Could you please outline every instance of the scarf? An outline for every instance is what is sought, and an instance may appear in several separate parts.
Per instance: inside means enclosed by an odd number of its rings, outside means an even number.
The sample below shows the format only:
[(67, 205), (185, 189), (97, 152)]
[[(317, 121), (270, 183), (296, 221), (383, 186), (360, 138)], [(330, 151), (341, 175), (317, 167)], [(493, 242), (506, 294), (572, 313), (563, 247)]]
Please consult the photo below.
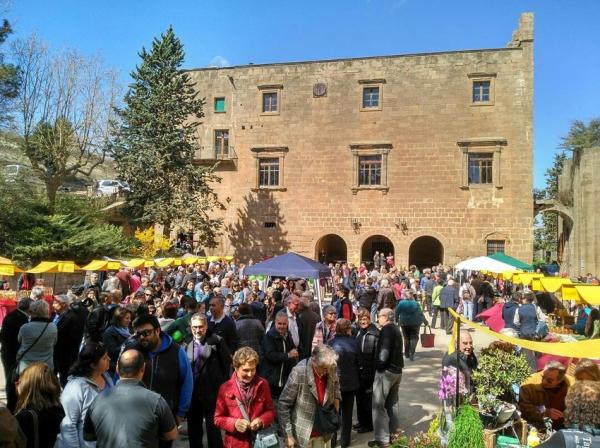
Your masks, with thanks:
[(250, 383), (245, 383), (239, 380), (236, 373), (235, 379), (236, 377), (236, 381), (240, 394), (241, 400), (244, 405), (249, 413), (250, 404), (253, 398), (251, 393), (252, 387), (256, 382), (256, 374)]
[(128, 327), (113, 326), (118, 333), (120, 335), (126, 339), (128, 339), (131, 335), (131, 333)]

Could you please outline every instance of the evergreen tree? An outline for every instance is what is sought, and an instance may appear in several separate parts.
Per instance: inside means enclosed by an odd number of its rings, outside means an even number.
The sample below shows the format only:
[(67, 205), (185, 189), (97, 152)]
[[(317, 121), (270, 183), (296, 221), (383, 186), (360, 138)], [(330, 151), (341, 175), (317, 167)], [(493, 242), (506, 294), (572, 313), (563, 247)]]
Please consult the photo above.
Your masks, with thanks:
[[(0, 52), (0, 125), (4, 124), (9, 118), (9, 103), (17, 96), (20, 86), (17, 67), (13, 64), (5, 63), (4, 59), (4, 55)], [(10, 24), (5, 18), (0, 26), (0, 44), (1, 46), (12, 32)]]
[(211, 168), (199, 167), (193, 164), (194, 153), (198, 149), (196, 131), (203, 114), (204, 99), (200, 99), (190, 76), (180, 68), (184, 60), (184, 48), (170, 26), (165, 33), (154, 39), (149, 53), (143, 48), (139, 55), (142, 62), (131, 75), (134, 80), (124, 98), (125, 107), (117, 111), (121, 123), (113, 143), (113, 151), (120, 176), (130, 184), (132, 191), (129, 196), (127, 213), (132, 220), (140, 225), (162, 223), (167, 233), (173, 225), (192, 227), (200, 236), (200, 243), (213, 247), (222, 221), (209, 216), (213, 208), (222, 207), (210, 186), (211, 182), (220, 181)]

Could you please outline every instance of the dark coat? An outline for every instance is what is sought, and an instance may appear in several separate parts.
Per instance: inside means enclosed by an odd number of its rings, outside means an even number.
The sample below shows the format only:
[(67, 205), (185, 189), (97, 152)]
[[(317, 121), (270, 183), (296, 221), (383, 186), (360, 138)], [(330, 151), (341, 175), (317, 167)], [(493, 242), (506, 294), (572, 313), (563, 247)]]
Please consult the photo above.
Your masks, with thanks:
[(116, 368), (116, 366), (121, 350), (122, 344), (129, 338), (127, 338), (120, 334), (114, 326), (111, 326), (106, 329), (102, 335), (102, 341), (106, 348), (108, 354), (110, 358), (110, 370), (114, 372)]
[(300, 332), (300, 342), (299, 346), (300, 352), (300, 359), (308, 358), (311, 354), (312, 346), (312, 341), (314, 336), (316, 325), (321, 320), (320, 316), (309, 308), (305, 308), (297, 317), (297, 321)]
[(240, 337), (240, 347), (248, 346), (256, 351), (260, 356), (261, 350), (261, 343), (265, 330), (260, 320), (253, 315), (241, 315), (236, 322), (237, 331)]
[(359, 329), (359, 330), (356, 336), (357, 346), (359, 350), (359, 375), (361, 379), (365, 378), (369, 378), (373, 379), (375, 374), (375, 367), (378, 341), (380, 332), (378, 328), (372, 323), (365, 329)]
[(347, 335), (336, 335), (330, 345), (338, 355), (337, 368), (337, 372), (340, 383), (340, 389), (342, 392), (349, 391), (356, 391), (359, 387), (359, 349), (355, 339)]
[(503, 319), (505, 324), (505, 328), (515, 328), (514, 321), (514, 316), (516, 311), (519, 307), (519, 305), (516, 301), (510, 300), (503, 305), (502, 314)]
[(227, 344), (229, 349), (232, 354), (236, 351), (239, 346), (239, 338), (236, 327), (235, 322), (232, 318), (228, 316), (224, 316), (220, 322), (216, 323), (211, 318), (208, 325), (212, 333), (218, 335), (224, 339)]
[(29, 317), (25, 312), (18, 309), (15, 309), (6, 315), (0, 330), (0, 349), (3, 360), (13, 366), (16, 362), (16, 358), (19, 347), (18, 336), (20, 328), (29, 321)]
[(285, 338), (280, 335), (276, 330), (274, 324), (265, 335), (262, 342), (262, 357), (260, 365), (260, 376), (266, 379), (271, 387), (284, 387), (290, 372), (297, 362), (299, 358), (291, 358), (287, 355), (292, 349), (297, 348), (294, 344), (290, 333), (288, 332)]
[(371, 286), (367, 286), (361, 289), (358, 295), (357, 299), (360, 307), (366, 308), (370, 310), (373, 303), (376, 303), (377, 299), (377, 291)]
[(458, 289), (453, 286), (444, 286), (440, 293), (440, 308), (449, 308), (456, 309), (459, 303), (459, 293)]
[[(404, 351), (402, 334), (399, 327), (392, 322), (382, 327), (376, 351), (376, 355), (378, 358), (376, 360), (376, 370), (380, 372), (387, 370), (393, 373), (401, 373), (404, 366)], [(387, 354), (387, 358), (383, 359), (382, 355)]]
[(395, 294), (392, 288), (388, 287), (384, 288), (380, 288), (377, 299), (378, 305), (378, 309), (387, 308), (394, 309), (396, 305), (396, 299)]
[(230, 378), (232, 361), (231, 354), (227, 345), (222, 338), (211, 333), (210, 328), (205, 335), (204, 343), (211, 346), (211, 352), (209, 357), (201, 362), (199, 371), (196, 367), (197, 360), (193, 359), (193, 344), (191, 341), (186, 347), (186, 352), (192, 368), (194, 378), (193, 395), (193, 400), (201, 400), (206, 402), (208, 407), (215, 408), (219, 387)]
[(84, 334), (85, 320), (82, 315), (72, 308), (69, 308), (56, 324), (57, 328), (57, 335), (56, 350), (54, 350), (54, 357), (55, 367), (60, 365), (64, 366), (73, 364), (78, 356), (80, 345)]
[(104, 331), (107, 329), (110, 324), (110, 320), (115, 308), (109, 310), (103, 305), (96, 305), (87, 317), (85, 334), (86, 332), (86, 339), (98, 342), (102, 340)]

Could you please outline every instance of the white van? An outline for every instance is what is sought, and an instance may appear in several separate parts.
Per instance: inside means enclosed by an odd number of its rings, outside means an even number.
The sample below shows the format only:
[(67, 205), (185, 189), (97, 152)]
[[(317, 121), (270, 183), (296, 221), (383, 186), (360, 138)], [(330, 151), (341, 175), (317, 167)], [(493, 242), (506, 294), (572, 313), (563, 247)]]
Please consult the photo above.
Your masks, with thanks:
[(127, 182), (119, 180), (110, 179), (98, 180), (96, 187), (96, 196), (104, 196), (113, 195), (122, 192), (126, 193), (131, 191), (131, 190)]

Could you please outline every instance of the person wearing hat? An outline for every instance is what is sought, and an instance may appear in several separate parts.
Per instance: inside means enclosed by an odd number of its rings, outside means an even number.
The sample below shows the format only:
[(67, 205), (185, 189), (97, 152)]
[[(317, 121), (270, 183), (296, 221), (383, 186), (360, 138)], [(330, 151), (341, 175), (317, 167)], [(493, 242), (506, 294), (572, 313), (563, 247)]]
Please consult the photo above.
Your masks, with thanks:
[(54, 351), (54, 365), (55, 371), (59, 376), (61, 386), (64, 388), (67, 382), (69, 369), (77, 359), (80, 345), (83, 337), (85, 325), (85, 318), (72, 307), (73, 300), (71, 295), (64, 294), (56, 296), (52, 306), (54, 311), (52, 319), (57, 328), (57, 341), (56, 345), (59, 349)]

